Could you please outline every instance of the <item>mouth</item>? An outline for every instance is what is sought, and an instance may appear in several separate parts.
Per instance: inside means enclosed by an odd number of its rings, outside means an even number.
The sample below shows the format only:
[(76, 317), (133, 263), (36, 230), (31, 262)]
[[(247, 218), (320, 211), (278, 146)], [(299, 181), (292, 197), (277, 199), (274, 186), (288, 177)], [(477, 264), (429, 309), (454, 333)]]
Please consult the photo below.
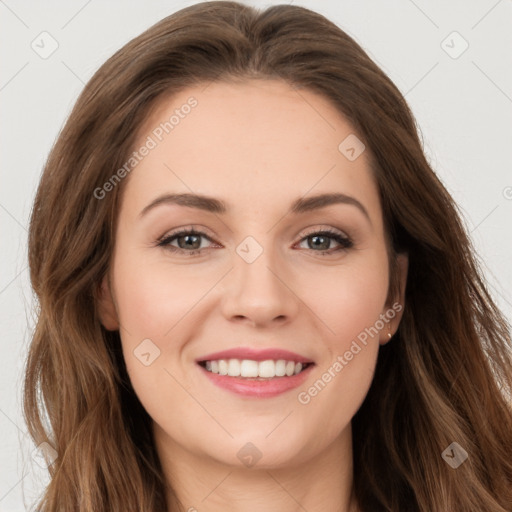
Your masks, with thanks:
[(268, 399), (288, 392), (304, 384), (309, 375), (317, 364), (310, 362), (299, 362), (287, 360), (265, 360), (261, 361), (251, 360), (223, 359), (225, 360), (210, 360), (196, 361), (197, 367), (204, 376), (215, 386), (244, 399)]
[(202, 355), (195, 360), (197, 367), (210, 383), (216, 386), (246, 399), (253, 398), (257, 399), (270, 398), (287, 392), (303, 384), (316, 366), (315, 362), (307, 356), (277, 347), (272, 348), (235, 347), (230, 349)]
[(208, 372), (214, 374), (238, 378), (245, 380), (262, 381), (279, 378), (289, 378), (298, 375), (314, 365), (313, 361), (304, 363), (283, 359), (274, 360), (270, 359), (261, 361), (246, 359), (233, 359), (203, 360), (196, 363)]

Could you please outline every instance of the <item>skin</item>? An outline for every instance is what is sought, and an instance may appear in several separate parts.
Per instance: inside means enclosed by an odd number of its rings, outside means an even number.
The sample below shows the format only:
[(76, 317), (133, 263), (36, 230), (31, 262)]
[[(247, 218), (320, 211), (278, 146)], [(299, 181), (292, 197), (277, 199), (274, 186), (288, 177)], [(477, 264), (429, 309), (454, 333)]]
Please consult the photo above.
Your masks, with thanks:
[[(307, 405), (299, 402), (296, 395), (312, 386), (361, 333), (390, 309), (386, 299), (389, 282), (388, 261), (378, 189), (370, 171), (367, 150), (351, 162), (338, 149), (339, 143), (356, 131), (328, 100), (308, 90), (295, 90), (282, 81), (252, 80), (238, 83), (217, 82), (188, 89), (161, 103), (140, 129), (137, 147), (141, 146), (154, 129), (193, 95), (199, 103), (136, 167), (125, 180), (110, 274), (102, 281), (101, 318), (106, 329), (119, 329), (128, 372), (136, 394), (153, 420), (155, 439), (165, 474), (185, 510), (210, 511), (354, 511), (351, 420), (365, 398), (373, 377), (379, 346), (389, 341), (387, 324)], [(288, 349), (312, 359), (316, 364), (304, 385), (273, 398), (245, 398), (211, 384), (193, 360), (205, 354), (239, 346)], [(140, 217), (141, 210), (164, 193), (194, 193), (216, 197), (228, 203), (228, 213), (218, 214), (173, 204), (161, 204)], [(297, 215), (288, 212), (294, 199), (324, 192), (339, 192), (356, 198), (368, 212), (369, 219), (352, 204), (337, 204)], [(193, 256), (156, 245), (162, 236), (191, 225), (208, 235), (200, 239), (203, 252)], [(341, 245), (330, 237), (317, 249), (311, 236), (328, 227), (353, 240), (353, 248), (332, 252)], [(161, 354), (147, 367), (133, 354), (138, 345), (149, 337)], [(254, 238), (264, 251), (250, 264), (235, 251), (248, 235)], [(250, 441), (263, 455), (253, 467), (247, 467), (236, 455)], [(407, 257), (401, 254), (399, 261), (403, 293), (407, 271)], [(389, 325), (391, 334), (396, 331), (402, 314), (398, 312)], [(403, 295), (394, 299), (403, 304)], [(170, 244), (178, 248), (178, 238)]]

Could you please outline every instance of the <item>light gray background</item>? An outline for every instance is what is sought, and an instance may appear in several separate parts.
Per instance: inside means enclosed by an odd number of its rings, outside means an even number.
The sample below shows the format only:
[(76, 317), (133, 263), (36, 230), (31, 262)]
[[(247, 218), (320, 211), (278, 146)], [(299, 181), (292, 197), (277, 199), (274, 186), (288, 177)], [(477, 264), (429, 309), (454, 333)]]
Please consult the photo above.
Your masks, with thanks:
[[(508, 318), (512, 317), (511, 272), (512, 175), (511, 166), (512, 128), (512, 0), (449, 1), (397, 0), (384, 2), (376, 0), (308, 1), (294, 0), (294, 4), (314, 9), (330, 18), (359, 42), (405, 94), (421, 128), (427, 156), (460, 207), (482, 262), (493, 296)], [(39, 2), (0, 0), (0, 145), (0, 313), (1, 323), (0, 354), (0, 511), (23, 511), (41, 490), (47, 474), (31, 458), (32, 449), (21, 414), (21, 394), (22, 372), (34, 317), (26, 253), (27, 225), (32, 202), (42, 167), (52, 144), (80, 91), (96, 69), (118, 48), (160, 19), (194, 2), (190, 1), (53, 1)], [(58, 43), (58, 49), (46, 59), (41, 58), (30, 46), (46, 30)], [(462, 48), (463, 41), (452, 31), (457, 31), (470, 45), (458, 58), (453, 58)], [(281, 3), (252, 1), (247, 3), (260, 7)]]

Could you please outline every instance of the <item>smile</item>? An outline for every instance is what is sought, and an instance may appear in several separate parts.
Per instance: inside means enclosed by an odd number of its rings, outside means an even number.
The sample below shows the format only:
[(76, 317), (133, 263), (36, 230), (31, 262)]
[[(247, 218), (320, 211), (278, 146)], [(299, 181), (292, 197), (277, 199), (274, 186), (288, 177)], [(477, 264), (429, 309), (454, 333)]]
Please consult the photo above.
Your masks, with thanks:
[(277, 396), (303, 384), (314, 367), (315, 363), (304, 363), (282, 360), (266, 360), (262, 361), (230, 359), (226, 360), (221, 359), (197, 362), (197, 366), (205, 377), (212, 383), (221, 388), (243, 397), (262, 398), (269, 398)]
[(209, 372), (221, 375), (227, 375), (233, 377), (254, 378), (261, 377), (259, 378), (289, 377), (298, 374), (305, 369), (312, 363), (304, 363), (289, 361), (283, 359), (258, 361), (247, 359), (238, 359), (233, 358), (229, 359), (225, 359), (206, 361), (198, 363), (202, 366)]

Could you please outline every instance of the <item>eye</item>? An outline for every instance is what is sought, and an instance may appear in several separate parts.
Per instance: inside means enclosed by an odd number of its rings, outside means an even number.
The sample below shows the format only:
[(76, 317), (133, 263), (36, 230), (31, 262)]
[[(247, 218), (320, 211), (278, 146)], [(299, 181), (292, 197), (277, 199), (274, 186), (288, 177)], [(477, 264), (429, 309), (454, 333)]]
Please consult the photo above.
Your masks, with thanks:
[[(185, 254), (188, 256), (198, 255), (204, 251), (205, 247), (202, 246), (202, 239), (206, 239), (213, 243), (211, 238), (205, 233), (192, 228), (188, 228), (166, 235), (157, 241), (157, 246), (163, 247), (171, 252)], [(300, 241), (299, 244), (306, 242), (308, 246), (306, 250), (324, 255), (330, 254), (351, 248), (354, 245), (351, 239), (337, 231), (329, 229), (325, 229), (320, 231), (315, 231), (305, 235)], [(332, 240), (339, 245), (339, 247), (331, 248)]]
[[(322, 255), (331, 254), (340, 251), (349, 249), (354, 245), (351, 239), (337, 231), (329, 229), (325, 229), (320, 231), (316, 231), (306, 235), (302, 238), (300, 243), (306, 242), (309, 250), (316, 252)], [(334, 240), (340, 246), (332, 249), (330, 244)]]
[[(203, 251), (203, 247), (201, 247), (202, 238), (205, 238), (211, 241), (210, 237), (203, 232), (192, 229), (186, 229), (166, 235), (158, 241), (158, 246), (161, 246), (173, 252), (187, 253), (187, 256), (198, 254)], [(172, 244), (177, 241), (177, 246)]]

